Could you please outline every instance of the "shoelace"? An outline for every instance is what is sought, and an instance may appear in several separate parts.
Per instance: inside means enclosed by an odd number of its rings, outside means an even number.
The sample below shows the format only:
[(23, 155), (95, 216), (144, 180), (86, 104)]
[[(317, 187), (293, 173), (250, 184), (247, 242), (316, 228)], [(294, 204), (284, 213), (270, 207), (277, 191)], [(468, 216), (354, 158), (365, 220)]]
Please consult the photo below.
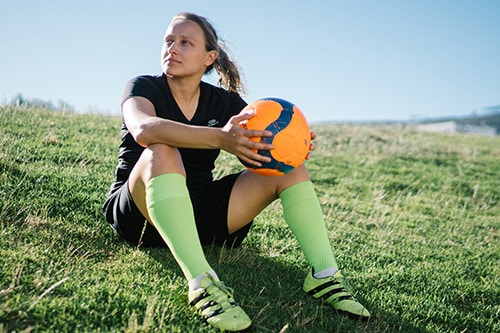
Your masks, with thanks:
[(233, 292), (234, 292), (232, 288), (228, 287), (221, 281), (216, 281), (213, 277), (209, 276), (212, 284), (206, 288), (207, 293), (211, 296), (213, 302), (219, 305), (222, 310), (225, 310), (229, 308), (233, 307), (237, 305), (233, 298)]
[(307, 292), (311, 295), (316, 295), (324, 290), (328, 290), (320, 296), (314, 296), (318, 298), (325, 300), (332, 299), (335, 303), (344, 300), (351, 300), (356, 301), (356, 300), (350, 291), (350, 286), (347, 280), (344, 276), (341, 275), (336, 277), (332, 276), (328, 278), (325, 282), (313, 289)]
[[(342, 275), (340, 275), (339, 279), (337, 281), (342, 284), (345, 290), (349, 292), (351, 291), (351, 287), (347, 279)], [(334, 277), (331, 278), (334, 280), (336, 280), (336, 278)]]
[(352, 295), (351, 291), (351, 287), (347, 280), (343, 275), (340, 276), (336, 278), (332, 276), (330, 280), (330, 281), (335, 283), (339, 285), (335, 290), (330, 292), (330, 296), (333, 296), (332, 295), (336, 297), (336, 301), (348, 300), (357, 301), (355, 297)]

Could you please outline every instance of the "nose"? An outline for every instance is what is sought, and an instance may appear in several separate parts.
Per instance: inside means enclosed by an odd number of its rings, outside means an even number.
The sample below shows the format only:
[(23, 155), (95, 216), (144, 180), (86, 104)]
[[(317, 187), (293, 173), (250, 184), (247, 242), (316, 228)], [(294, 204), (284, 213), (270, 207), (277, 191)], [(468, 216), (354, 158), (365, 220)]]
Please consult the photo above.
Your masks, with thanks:
[(172, 42), (171, 44), (167, 46), (167, 50), (169, 54), (176, 54), (178, 53), (177, 44), (176, 42)]

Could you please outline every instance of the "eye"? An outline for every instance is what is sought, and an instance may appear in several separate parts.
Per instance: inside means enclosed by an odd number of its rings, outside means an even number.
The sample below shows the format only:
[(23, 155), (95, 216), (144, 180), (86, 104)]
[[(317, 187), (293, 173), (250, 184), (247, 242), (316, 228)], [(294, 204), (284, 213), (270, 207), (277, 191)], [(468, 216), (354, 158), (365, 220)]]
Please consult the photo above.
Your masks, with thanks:
[(181, 44), (184, 46), (191, 46), (192, 44), (189, 40), (185, 39), (183, 40), (181, 40)]

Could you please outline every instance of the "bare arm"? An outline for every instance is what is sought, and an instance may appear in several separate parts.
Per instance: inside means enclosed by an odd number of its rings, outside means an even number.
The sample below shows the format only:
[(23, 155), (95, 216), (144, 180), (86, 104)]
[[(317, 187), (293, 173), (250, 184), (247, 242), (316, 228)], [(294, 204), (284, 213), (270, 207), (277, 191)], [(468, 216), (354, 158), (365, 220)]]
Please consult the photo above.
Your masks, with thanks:
[(251, 149), (264, 150), (273, 149), (272, 145), (254, 142), (248, 138), (252, 137), (267, 136), (272, 134), (267, 131), (246, 130), (240, 127), (239, 123), (244, 120), (251, 118), (254, 114), (247, 113), (232, 117), (228, 123), (222, 128), (215, 128), (200, 126), (193, 126), (157, 117), (153, 105), (148, 99), (141, 97), (132, 97), (125, 101), (123, 105), (123, 115), (126, 126), (136, 141), (136, 142), (145, 147), (150, 145), (159, 143), (181, 148), (216, 149), (223, 149), (235, 155), (245, 161), (254, 165), (259, 166), (261, 162), (268, 162), (270, 159), (256, 153)]

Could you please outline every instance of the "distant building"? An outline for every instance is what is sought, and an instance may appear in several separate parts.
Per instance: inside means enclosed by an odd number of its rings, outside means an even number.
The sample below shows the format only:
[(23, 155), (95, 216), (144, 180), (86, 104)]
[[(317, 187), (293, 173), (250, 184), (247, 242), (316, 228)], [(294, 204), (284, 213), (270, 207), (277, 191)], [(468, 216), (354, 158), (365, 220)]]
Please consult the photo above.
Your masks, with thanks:
[(441, 122), (425, 124), (418, 125), (416, 128), (420, 131), (434, 132), (445, 133), (468, 133), (481, 135), (492, 136), (496, 136), (497, 132), (495, 127), (484, 125), (474, 125), (460, 124), (455, 121), (444, 121), (446, 122)]
[(445, 122), (441, 122), (425, 124), (418, 125), (416, 128), (420, 131), (432, 132), (445, 133), (454, 133), (458, 132), (457, 129), (457, 123), (454, 121), (447, 121)]

